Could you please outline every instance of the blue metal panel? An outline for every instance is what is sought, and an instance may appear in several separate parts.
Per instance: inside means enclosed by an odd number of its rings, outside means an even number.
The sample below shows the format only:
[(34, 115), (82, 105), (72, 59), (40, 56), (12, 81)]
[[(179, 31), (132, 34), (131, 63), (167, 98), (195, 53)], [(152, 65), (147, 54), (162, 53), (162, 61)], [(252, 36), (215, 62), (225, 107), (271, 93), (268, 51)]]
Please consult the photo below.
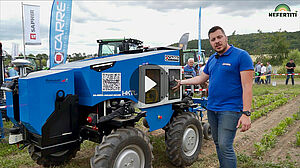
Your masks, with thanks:
[(6, 95), (6, 101), (7, 111), (7, 115), (10, 120), (14, 119), (14, 115), (13, 104), (13, 96), (12, 92), (7, 92), (5, 93)]
[[(13, 103), (13, 93), (11, 92), (5, 92), (6, 98), (7, 116), (12, 123), (17, 124), (17, 122), (14, 118), (14, 114)], [(12, 81), (12, 79), (10, 78), (6, 78), (5, 81)]]
[[(137, 102), (137, 99), (131, 94), (124, 94), (132, 90), (131, 89), (130, 84), (132, 76), (138, 69), (140, 65), (148, 64), (157, 65), (180, 65), (180, 62), (169, 62), (165, 61), (165, 55), (179, 55), (179, 51), (177, 50), (175, 51), (159, 52), (156, 54), (149, 54), (140, 56), (137, 53), (135, 57), (131, 56), (129, 60), (125, 58), (129, 55), (121, 55), (110, 57), (111, 59), (105, 61), (108, 62), (117, 61), (114, 66), (101, 72), (97, 72), (92, 69), (88, 66), (97, 64), (102, 63), (105, 58), (86, 61), (77, 62), (76, 65), (74, 62), (74, 67), (80, 67), (79, 69), (75, 69), (75, 83), (76, 93), (79, 97), (79, 104), (89, 106), (93, 106), (98, 103), (109, 99), (116, 98), (126, 98)], [(121, 73), (121, 91), (102, 91), (102, 73)], [(67, 68), (63, 66), (58, 66), (53, 69), (63, 69)], [(135, 80), (137, 84), (139, 80), (137, 75)], [(135, 93), (138, 93), (138, 88), (136, 88)], [(85, 63), (85, 67), (82, 67), (82, 63)], [(70, 65), (68, 65), (69, 69)]]
[[(41, 135), (42, 127), (51, 114), (55, 111), (55, 105), (56, 95), (57, 91), (62, 90), (65, 92), (65, 95), (70, 94), (74, 94), (74, 71), (59, 71), (49, 71), (39, 72), (39, 74), (28, 75), (28, 77), (22, 78), (19, 79), (19, 87), (20, 121), (32, 132)], [(36, 76), (33, 79), (32, 76)]]
[[(136, 81), (131, 81), (132, 75), (136, 73), (140, 66), (145, 64), (160, 65), (175, 65), (179, 66), (180, 62), (165, 61), (165, 55), (172, 55), (179, 56), (179, 50), (165, 50), (163, 51), (157, 51), (134, 54), (128, 54), (120, 55), (104, 58), (97, 58), (84, 61), (72, 62), (67, 64), (59, 65), (47, 71), (41, 71), (32, 73), (25, 77), (19, 79), (20, 121), (32, 132), (41, 135), (42, 127), (53, 112), (55, 108), (55, 104), (56, 94), (58, 90), (63, 90), (67, 96), (67, 94), (75, 94), (79, 96), (79, 105), (93, 106), (105, 100), (117, 98), (126, 98), (137, 102), (137, 99), (131, 94), (127, 94), (133, 88), (129, 86)], [(151, 131), (164, 127), (169, 121), (173, 113), (172, 104), (144, 109), (147, 111), (147, 118)], [(102, 91), (102, 73), (121, 73), (121, 89), (117, 91)], [(92, 65), (103, 63), (112, 62), (115, 61), (115, 65), (112, 67), (101, 72), (97, 72), (89, 67)], [(11, 93), (7, 93), (7, 111), (9, 117), (13, 120), (13, 99)], [(157, 119), (158, 115), (162, 116), (162, 119)], [(138, 85), (138, 74), (137, 76), (136, 82)], [(138, 94), (138, 87), (136, 91)]]
[[(164, 105), (155, 107), (148, 108), (143, 110), (147, 111), (146, 115), (146, 119), (150, 128), (149, 127), (149, 131), (153, 131), (164, 127), (170, 120), (173, 114), (172, 105), (173, 104), (166, 104), (168, 105)], [(161, 119), (158, 117), (161, 116)]]

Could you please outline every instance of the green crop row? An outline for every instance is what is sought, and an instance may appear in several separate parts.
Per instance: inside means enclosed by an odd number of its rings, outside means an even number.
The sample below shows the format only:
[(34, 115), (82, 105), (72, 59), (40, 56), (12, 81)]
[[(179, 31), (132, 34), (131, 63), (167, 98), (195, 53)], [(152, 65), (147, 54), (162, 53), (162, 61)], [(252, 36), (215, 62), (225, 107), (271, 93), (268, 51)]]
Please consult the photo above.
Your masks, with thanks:
[(260, 118), (260, 117), (265, 115), (270, 111), (271, 111), (280, 106), (287, 103), (288, 102), (288, 98), (282, 97), (281, 99), (277, 100), (271, 104), (262, 109), (252, 112), (251, 116), (251, 120), (254, 120)]
[(283, 120), (275, 127), (271, 129), (271, 132), (264, 134), (262, 139), (258, 142), (254, 144), (255, 151), (253, 152), (257, 155), (255, 156), (262, 156), (263, 153), (267, 151), (274, 147), (276, 142), (276, 137), (282, 135), (286, 132), (288, 126), (289, 126), (294, 123), (293, 122), (299, 118), (300, 114), (299, 112), (295, 114), (294, 114), (292, 118), (290, 117), (288, 117)]
[(252, 102), (252, 109), (257, 109), (261, 107), (269, 104), (275, 101), (284, 97), (284, 94), (279, 94), (277, 95), (273, 94), (269, 94), (267, 95), (263, 95), (255, 97)]
[(299, 148), (300, 144), (300, 132), (297, 132), (296, 135), (296, 146), (298, 146)]

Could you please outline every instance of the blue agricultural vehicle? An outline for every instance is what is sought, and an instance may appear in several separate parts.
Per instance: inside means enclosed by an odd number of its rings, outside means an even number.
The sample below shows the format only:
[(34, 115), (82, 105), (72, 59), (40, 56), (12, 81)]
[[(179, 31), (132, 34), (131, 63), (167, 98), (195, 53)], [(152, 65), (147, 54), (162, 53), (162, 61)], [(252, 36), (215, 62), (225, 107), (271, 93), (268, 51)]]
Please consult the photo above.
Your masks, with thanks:
[(71, 160), (80, 149), (81, 142), (87, 140), (99, 143), (96, 147), (94, 156), (90, 160), (91, 168), (121, 168), (125, 167), (144, 168), (152, 168), (152, 146), (148, 137), (139, 129), (134, 126), (143, 118), (145, 125), (152, 131), (163, 128), (165, 132), (166, 154), (172, 164), (180, 167), (190, 165), (197, 160), (201, 147), (203, 134), (201, 122), (197, 113), (196, 106), (190, 96), (183, 94), (182, 88), (175, 92), (171, 89), (177, 84), (175, 79), (181, 79), (183, 62), (182, 51), (178, 48), (167, 47), (145, 48), (141, 47), (141, 42), (133, 39), (128, 39), (122, 42), (110, 40), (98, 40), (99, 46), (99, 57), (59, 65), (48, 70), (33, 72), (21, 77), (7, 79), (2, 87), (6, 91), (7, 115), (14, 125), (10, 130), (9, 144), (20, 144), (22, 149), (28, 146), (28, 151), (31, 157), (37, 164), (45, 166), (61, 165)]

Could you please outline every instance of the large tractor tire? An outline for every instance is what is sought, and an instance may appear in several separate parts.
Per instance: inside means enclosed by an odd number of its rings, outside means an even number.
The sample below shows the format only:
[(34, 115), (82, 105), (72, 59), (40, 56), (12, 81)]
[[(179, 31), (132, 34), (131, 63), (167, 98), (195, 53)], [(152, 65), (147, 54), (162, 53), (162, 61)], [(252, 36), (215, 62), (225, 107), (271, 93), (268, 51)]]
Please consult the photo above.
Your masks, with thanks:
[(148, 137), (140, 130), (135, 128), (130, 127), (128, 128), (116, 129), (118, 130), (114, 131), (109, 135), (104, 137), (102, 143), (95, 148), (95, 152), (94, 156), (90, 159), (90, 163), (92, 168), (126, 168), (130, 167), (139, 168), (152, 168), (152, 161), (153, 157), (152, 150), (152, 146)]
[(203, 129), (204, 139), (209, 140), (213, 139), (212, 138), (211, 128), (209, 123), (208, 122), (203, 124)]
[(76, 156), (77, 151), (79, 151), (80, 147), (80, 145), (77, 145), (70, 149), (52, 154), (47, 155), (45, 156), (41, 156), (41, 152), (37, 150), (37, 148), (32, 144), (28, 146), (28, 151), (31, 157), (36, 163), (45, 167), (53, 166), (57, 166), (62, 165), (69, 162), (70, 160)]
[(173, 120), (166, 128), (165, 141), (167, 149), (166, 150), (167, 155), (172, 164), (179, 167), (182, 167), (190, 165), (196, 161), (201, 150), (202, 141), (203, 137), (202, 126), (196, 114), (189, 112), (184, 112), (176, 116)]

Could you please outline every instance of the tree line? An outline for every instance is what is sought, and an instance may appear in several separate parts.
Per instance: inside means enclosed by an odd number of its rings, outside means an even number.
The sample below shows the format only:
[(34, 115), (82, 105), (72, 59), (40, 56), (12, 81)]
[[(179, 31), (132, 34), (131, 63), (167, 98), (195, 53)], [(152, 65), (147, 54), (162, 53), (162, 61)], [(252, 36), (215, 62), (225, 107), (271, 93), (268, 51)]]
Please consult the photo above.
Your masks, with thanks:
[[(283, 61), (285, 61), (292, 56), (296, 62), (300, 61), (300, 31), (293, 32), (281, 31), (281, 30), (274, 32), (264, 33), (260, 30), (258, 30), (257, 33), (246, 34), (240, 35), (236, 34), (236, 31), (233, 32), (228, 36), (229, 44), (233, 44), (236, 48), (237, 47), (241, 48), (245, 50), (251, 55), (255, 55), (257, 61), (269, 62), (274, 65), (281, 65)], [(202, 49), (204, 49), (207, 56), (209, 56), (214, 53), (213, 49), (211, 47), (208, 39), (201, 40)], [(190, 40), (187, 47), (189, 49), (198, 49), (198, 40)], [(176, 43), (171, 46), (178, 46), (178, 43)]]
[[(50, 57), (46, 54), (45, 53), (41, 54), (37, 54), (37, 55), (30, 54), (25, 57), (29, 58), (33, 58), (35, 61), (38, 67), (38, 69), (43, 69), (47, 66), (47, 62), (49, 58)], [(84, 59), (86, 58), (97, 57), (97, 54), (90, 54), (82, 53), (78, 52), (80, 53), (74, 53), (70, 55), (67, 56), (67, 61), (70, 62)], [(11, 64), (12, 56), (8, 54), (6, 54), (4, 58), (4, 65), (7, 66), (12, 66)], [(24, 58), (23, 54), (21, 53), (17, 58)]]

